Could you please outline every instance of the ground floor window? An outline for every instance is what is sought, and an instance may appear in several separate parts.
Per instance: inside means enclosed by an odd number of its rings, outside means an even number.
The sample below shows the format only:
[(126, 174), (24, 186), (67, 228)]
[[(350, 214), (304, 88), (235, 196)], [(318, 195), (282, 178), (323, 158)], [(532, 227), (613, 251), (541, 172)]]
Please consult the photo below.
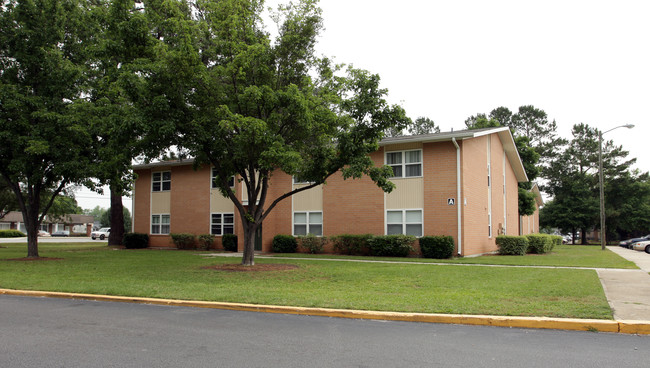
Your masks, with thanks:
[(417, 236), (423, 236), (423, 220), (422, 210), (386, 210), (386, 234), (389, 235), (401, 234)]
[(46, 231), (47, 233), (48, 229), (48, 224), (41, 224), (40, 226), (40, 230), (42, 231)]
[(215, 235), (234, 234), (234, 213), (212, 213), (211, 216), (211, 234)]
[(170, 234), (170, 214), (158, 214), (156, 215), (152, 215), (151, 228), (151, 234)]
[(322, 212), (318, 211), (319, 212), (294, 212), (294, 232), (293, 230), (295, 236), (306, 235), (310, 234), (318, 236), (322, 236), (323, 232), (323, 219)]
[(9, 223), (0, 223), (0, 230), (9, 230), (11, 228), (11, 224)]

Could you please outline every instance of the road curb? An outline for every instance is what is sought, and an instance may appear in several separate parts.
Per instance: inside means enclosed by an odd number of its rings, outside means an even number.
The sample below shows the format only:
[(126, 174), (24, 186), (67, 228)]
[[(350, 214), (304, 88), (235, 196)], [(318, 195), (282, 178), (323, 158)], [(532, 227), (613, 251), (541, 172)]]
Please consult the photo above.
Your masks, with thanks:
[(539, 317), (520, 317), (477, 315), (439, 314), (392, 312), (337, 309), (264, 305), (240, 303), (216, 302), (130, 297), (74, 293), (0, 289), (0, 295), (7, 295), (105, 301), (160, 305), (194, 307), (229, 310), (316, 316), (343, 318), (417, 322), (508, 327), (525, 328), (609, 332), (631, 334), (650, 334), (650, 321), (579, 319)]

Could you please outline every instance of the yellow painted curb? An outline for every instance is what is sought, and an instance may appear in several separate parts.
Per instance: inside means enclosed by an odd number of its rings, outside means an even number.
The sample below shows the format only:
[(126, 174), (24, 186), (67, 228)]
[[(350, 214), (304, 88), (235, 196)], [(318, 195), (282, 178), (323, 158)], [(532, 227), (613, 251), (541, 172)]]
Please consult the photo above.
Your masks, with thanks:
[(507, 327), (570, 330), (608, 332), (635, 334), (650, 334), (650, 321), (625, 321), (536, 317), (519, 317), (476, 315), (441, 314), (390, 312), (336, 309), (280, 306), (219, 302), (195, 301), (102, 295), (53, 292), (0, 289), (0, 294), (9, 295), (91, 300), (100, 301), (127, 302), (132, 303), (206, 308), (244, 311), (346, 318), (417, 322)]

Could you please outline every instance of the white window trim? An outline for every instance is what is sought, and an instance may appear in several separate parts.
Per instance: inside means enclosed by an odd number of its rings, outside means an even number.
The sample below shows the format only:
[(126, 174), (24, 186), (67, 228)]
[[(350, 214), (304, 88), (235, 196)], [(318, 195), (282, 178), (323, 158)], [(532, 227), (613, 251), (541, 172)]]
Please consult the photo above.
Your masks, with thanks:
[[(232, 223), (233, 229), (232, 235), (233, 234), (235, 233), (235, 217), (234, 212), (212, 212), (214, 213), (210, 213), (210, 231), (209, 231), (211, 235), (220, 236), (221, 236), (225, 235), (224, 230), (224, 215), (232, 215), (233, 221)], [(217, 224), (213, 224), (213, 215), (221, 215), (221, 225), (220, 223), (221, 230), (221, 234), (213, 234), (212, 231), (212, 227)]]
[[(154, 192), (167, 192), (171, 191), (171, 170), (166, 170), (164, 171), (160, 171), (152, 172), (151, 175), (151, 191)], [(163, 174), (167, 172), (170, 174), (170, 180), (163, 180)], [(163, 189), (163, 183), (165, 182), (169, 182), (170, 184), (170, 189)], [(160, 173), (160, 181), (154, 181), (154, 174), (158, 174), (156, 173)], [(154, 190), (154, 183), (160, 183), (160, 190)]]
[[(306, 235), (312, 234), (318, 237), (322, 237), (324, 233), (323, 218), (323, 211), (294, 211), (292, 214), (292, 236), (304, 236), (302, 235), (295, 235), (295, 224), (302, 225), (306, 225)], [(311, 213), (321, 213), (321, 223), (310, 223), (309, 221)], [(295, 223), (295, 215), (298, 214), (302, 214), (302, 213), (306, 214), (307, 222), (305, 223)], [(321, 235), (314, 234), (309, 231), (311, 225), (321, 225)]]
[[(419, 238), (424, 236), (424, 212), (423, 208), (409, 208), (407, 209), (386, 209), (384, 215), (385, 215), (384, 222), (385, 226), (384, 227), (384, 235), (388, 235), (388, 211), (394, 212), (401, 211), (402, 213), (402, 234), (405, 235), (406, 233), (406, 225), (409, 224), (411, 225), (416, 224), (421, 224), (421, 235), (415, 237)], [(422, 215), (422, 221), (418, 223), (412, 223), (414, 222), (406, 223), (406, 211), (420, 211)], [(391, 223), (391, 225), (396, 225), (396, 223)]]
[[(171, 232), (171, 215), (168, 213), (164, 213), (162, 214), (152, 214), (150, 220), (150, 234), (153, 235), (169, 235)], [(170, 221), (169, 222), (169, 232), (164, 233), (162, 230), (163, 223), (162, 222), (162, 216), (169, 216)], [(160, 228), (159, 232), (155, 233), (153, 231), (153, 217), (156, 216), (160, 218), (160, 221), (158, 225)]]
[[(401, 162), (402, 174), (401, 176), (391, 176), (391, 179), (414, 178), (419, 178), (423, 177), (423, 156), (422, 149), (408, 149), (406, 150), (386, 151), (384, 154), (384, 164), (392, 167), (398, 165), (389, 165), (387, 162), (387, 158), (388, 154), (395, 153), (401, 153), (402, 158)], [(406, 163), (406, 157), (405, 153), (413, 151), (420, 151), (420, 161), (416, 163)], [(413, 165), (418, 163), (420, 166), (420, 176), (406, 176), (406, 165)]]

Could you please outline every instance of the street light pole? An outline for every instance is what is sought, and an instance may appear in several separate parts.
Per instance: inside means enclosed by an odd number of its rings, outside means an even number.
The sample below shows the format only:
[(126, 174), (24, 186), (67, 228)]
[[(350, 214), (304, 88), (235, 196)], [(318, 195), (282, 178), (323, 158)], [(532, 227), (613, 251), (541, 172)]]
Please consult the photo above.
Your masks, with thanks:
[(603, 134), (604, 134), (618, 128), (624, 127), (630, 129), (635, 126), (632, 124), (625, 124), (608, 130), (604, 132), (599, 132), (599, 176), (600, 198), (600, 230), (601, 246), (602, 250), (606, 250), (606, 233), (605, 216), (604, 193), (604, 180), (602, 156)]

